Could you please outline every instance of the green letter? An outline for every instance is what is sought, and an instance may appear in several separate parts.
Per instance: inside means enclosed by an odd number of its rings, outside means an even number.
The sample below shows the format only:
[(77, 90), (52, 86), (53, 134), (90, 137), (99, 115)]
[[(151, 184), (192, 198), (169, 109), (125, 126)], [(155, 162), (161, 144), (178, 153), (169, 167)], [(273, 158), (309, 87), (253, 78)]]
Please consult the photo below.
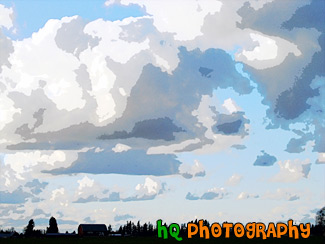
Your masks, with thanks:
[(165, 239), (169, 238), (168, 237), (167, 227), (166, 226), (162, 226), (162, 221), (160, 218), (158, 221), (157, 219), (157, 224), (158, 238), (162, 238), (162, 233), (160, 232), (163, 232), (163, 238)]
[[(169, 227), (169, 231), (170, 235), (176, 239), (178, 241), (182, 241), (182, 237), (178, 237), (178, 236), (180, 229), (179, 225), (175, 223), (171, 224)], [(174, 230), (175, 227), (175, 232)]]

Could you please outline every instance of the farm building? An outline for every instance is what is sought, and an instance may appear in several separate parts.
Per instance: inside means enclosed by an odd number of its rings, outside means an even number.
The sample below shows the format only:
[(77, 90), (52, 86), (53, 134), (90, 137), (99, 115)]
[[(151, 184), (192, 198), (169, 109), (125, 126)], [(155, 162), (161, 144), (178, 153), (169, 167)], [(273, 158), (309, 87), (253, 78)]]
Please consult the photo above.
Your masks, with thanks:
[(107, 228), (105, 224), (80, 224), (78, 227), (78, 235), (81, 236), (106, 236), (107, 234)]

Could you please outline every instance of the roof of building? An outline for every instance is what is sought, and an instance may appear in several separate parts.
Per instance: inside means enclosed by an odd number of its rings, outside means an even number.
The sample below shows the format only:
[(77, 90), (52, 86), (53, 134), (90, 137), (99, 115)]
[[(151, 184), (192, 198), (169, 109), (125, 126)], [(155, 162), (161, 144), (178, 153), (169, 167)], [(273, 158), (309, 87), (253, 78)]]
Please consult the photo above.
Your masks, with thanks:
[(81, 226), (83, 231), (107, 231), (107, 228), (105, 224), (82, 224), (78, 225)]

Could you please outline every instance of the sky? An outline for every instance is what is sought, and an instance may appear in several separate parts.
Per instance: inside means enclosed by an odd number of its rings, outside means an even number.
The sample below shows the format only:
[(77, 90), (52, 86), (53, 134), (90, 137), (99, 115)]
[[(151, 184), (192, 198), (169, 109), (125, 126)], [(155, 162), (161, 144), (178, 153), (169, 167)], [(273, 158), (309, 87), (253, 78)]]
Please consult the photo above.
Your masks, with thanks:
[(325, 2), (320, 0), (231, 0), (146, 1), (142, 0), (75, 1), (14, 1), (6, 0), (0, 2), (0, 228), (14, 228), (20, 231), (34, 218), (36, 229), (46, 229), (51, 216), (56, 217), (60, 232), (77, 230), (79, 223), (102, 223), (117, 228), (128, 220), (155, 223), (159, 218), (168, 223), (186, 223), (194, 219), (206, 219), (212, 222), (277, 222), (292, 219), (297, 223), (314, 223), (316, 211), (325, 205), (325, 33)]

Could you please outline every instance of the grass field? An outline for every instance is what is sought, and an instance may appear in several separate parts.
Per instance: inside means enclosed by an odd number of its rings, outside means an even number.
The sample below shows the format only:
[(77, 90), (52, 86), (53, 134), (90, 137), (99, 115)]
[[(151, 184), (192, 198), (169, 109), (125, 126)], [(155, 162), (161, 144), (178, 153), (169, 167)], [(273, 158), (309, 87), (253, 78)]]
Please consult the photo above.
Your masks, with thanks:
[(307, 239), (297, 239), (299, 240), (285, 238), (277, 239), (268, 239), (264, 240), (260, 239), (254, 239), (250, 240), (245, 238), (231, 238), (229, 239), (219, 238), (207, 240), (198, 238), (189, 239), (183, 238), (183, 241), (176, 241), (175, 239), (171, 238), (165, 240), (153, 237), (100, 237), (102, 238), (94, 237), (87, 237), (83, 238), (75, 237), (69, 237), (49, 238), (43, 237), (45, 238), (23, 238), (1, 239), (0, 242), (2, 244), (8, 243), (9, 244), (13, 244), (28, 243), (32, 244), (36, 243), (53, 244), (77, 243), (88, 244), (111, 243), (122, 244), (131, 243), (154, 243), (205, 243), (236, 244), (255, 243), (272, 244), (274, 243), (279, 244), (283, 243), (284, 244), (288, 243), (301, 244), (307, 243), (318, 244), (325, 244), (325, 239), (321, 237), (311, 237)]

